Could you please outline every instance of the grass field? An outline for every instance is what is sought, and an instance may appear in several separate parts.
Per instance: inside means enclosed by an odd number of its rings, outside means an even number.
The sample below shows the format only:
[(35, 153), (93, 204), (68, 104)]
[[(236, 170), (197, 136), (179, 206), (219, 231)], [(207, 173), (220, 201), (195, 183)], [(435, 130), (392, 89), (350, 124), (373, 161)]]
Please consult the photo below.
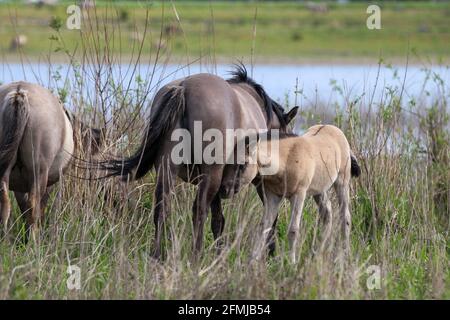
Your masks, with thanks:
[[(224, 202), (226, 222), (224, 237), (225, 249), (221, 255), (216, 255), (208, 220), (205, 249), (199, 263), (192, 262), (192, 235), (191, 208), (196, 188), (181, 182), (176, 186), (166, 232), (170, 239), (165, 245), (165, 260), (161, 263), (150, 258), (154, 231), (152, 209), (155, 184), (154, 172), (139, 181), (128, 184), (120, 183), (116, 180), (86, 181), (78, 178), (89, 174), (75, 167), (56, 188), (49, 205), (39, 244), (23, 246), (20, 241), (25, 227), (16, 206), (13, 215), (13, 227), (8, 236), (0, 241), (0, 299), (83, 298), (195, 299), (233, 298), (298, 299), (450, 299), (449, 240), (449, 142), (448, 85), (434, 78), (436, 87), (444, 94), (433, 97), (431, 104), (422, 104), (420, 97), (409, 97), (409, 107), (401, 108), (399, 91), (386, 92), (385, 99), (368, 104), (361, 101), (351, 101), (338, 110), (332, 100), (328, 105), (305, 104), (301, 116), (313, 123), (333, 123), (344, 129), (363, 169), (361, 177), (352, 181), (351, 196), (353, 227), (351, 234), (351, 256), (345, 259), (339, 242), (339, 218), (335, 215), (333, 239), (326, 251), (316, 254), (312, 251), (318, 240), (318, 215), (311, 199), (307, 201), (300, 235), (299, 264), (292, 265), (288, 259), (286, 233), (289, 216), (287, 204), (281, 207), (278, 229), (278, 255), (266, 262), (252, 263), (249, 258), (257, 224), (262, 214), (262, 206), (253, 188), (246, 189), (235, 198)], [(144, 95), (140, 92), (129, 92), (125, 95), (112, 93), (120, 89), (111, 87), (94, 98), (97, 103), (108, 101), (108, 110), (116, 115), (114, 124), (108, 124), (107, 149), (109, 153), (126, 154), (136, 149), (142, 129), (142, 121), (128, 123)], [(80, 88), (72, 83), (67, 91), (67, 100), (84, 102), (79, 106), (89, 120), (93, 116), (88, 98), (79, 96)], [(78, 266), (81, 272), (81, 290), (68, 290), (68, 265)], [(123, 127), (131, 124), (127, 131), (132, 142), (125, 150), (118, 149), (117, 140)], [(366, 285), (371, 272), (370, 265), (380, 269), (380, 287), (372, 289)]]
[[(143, 52), (147, 56), (155, 53), (160, 46), (174, 55), (183, 57), (187, 54), (193, 60), (202, 55), (239, 58), (254, 55), (261, 60), (300, 61), (304, 59), (342, 59), (350, 61), (356, 58), (379, 57), (403, 57), (409, 48), (422, 58), (447, 59), (450, 53), (450, 26), (447, 21), (450, 14), (450, 2), (382, 2), (381, 7), (381, 30), (369, 30), (366, 26), (367, 4), (361, 3), (341, 5), (328, 3), (328, 12), (314, 12), (306, 8), (305, 3), (287, 2), (272, 3), (268, 2), (191, 2), (187, 1), (159, 2), (115, 2), (97, 1), (97, 9), (88, 11), (90, 15), (95, 15), (100, 23), (110, 35), (111, 50), (125, 55), (137, 50), (136, 42), (144, 41)], [(44, 56), (58, 47), (50, 38), (56, 34), (48, 24), (56, 18), (62, 25), (60, 32), (70, 52), (81, 46), (81, 32), (65, 28), (67, 3), (52, 7), (37, 8), (13, 3), (0, 4), (0, 38), (4, 40), (0, 45), (1, 52), (13, 58), (17, 54), (9, 50), (11, 39), (17, 34), (27, 35), (28, 41), (22, 52), (31, 57)], [(80, 31), (88, 34), (90, 27), (85, 20)], [(149, 26), (145, 32), (146, 20)], [(163, 32), (160, 42), (161, 28)]]
[[(84, 180), (91, 175), (80, 168), (73, 167), (53, 191), (37, 243), (22, 245), (24, 223), (15, 202), (10, 233), (0, 239), (0, 299), (114, 299), (244, 299), (450, 299), (450, 199), (449, 85), (429, 70), (428, 82), (436, 88), (416, 96), (404, 96), (401, 86), (385, 89), (381, 99), (371, 100), (372, 88), (351, 99), (340, 89), (344, 103), (305, 97), (301, 115), (308, 124), (333, 123), (343, 129), (362, 168), (362, 177), (352, 180), (351, 193), (352, 228), (350, 257), (344, 257), (339, 241), (340, 229), (334, 227), (331, 243), (324, 252), (314, 253), (320, 232), (317, 211), (311, 198), (307, 201), (300, 234), (299, 262), (293, 265), (288, 261), (287, 229), (289, 214), (287, 203), (281, 207), (278, 228), (277, 255), (269, 260), (256, 262), (250, 260), (251, 247), (263, 208), (253, 188), (245, 189), (233, 199), (223, 202), (226, 221), (223, 253), (217, 256), (208, 220), (204, 251), (199, 262), (192, 261), (192, 204), (196, 188), (180, 182), (176, 185), (166, 231), (169, 240), (164, 243), (165, 260), (156, 262), (151, 257), (154, 229), (152, 212), (156, 173), (151, 172), (144, 179), (127, 184), (114, 179), (94, 181)], [(107, 42), (123, 26), (121, 37), (128, 40), (135, 23), (142, 29), (145, 13), (135, 5), (121, 6), (122, 22), (108, 24), (103, 33), (101, 23), (81, 34), (47, 25), (51, 16), (64, 17), (64, 7), (38, 10), (22, 6), (1, 4), (0, 9), (0, 36), (2, 40), (14, 34), (8, 16), (17, 8), (18, 33), (28, 33), (29, 42), (22, 52), (28, 56), (44, 56), (57, 48), (69, 58), (75, 75), (69, 84), (62, 75), (52, 74), (52, 90), (90, 123), (107, 128), (105, 150), (107, 154), (129, 154), (136, 150), (142, 130), (144, 116), (131, 121), (149, 103), (156, 79), (151, 74), (134, 76), (131, 81), (139, 81), (136, 89), (127, 89), (128, 83), (113, 76), (113, 67), (121, 63), (121, 54), (131, 56), (129, 71), (142, 62), (137, 54), (139, 41)], [(270, 4), (259, 3), (255, 57), (297, 58), (297, 54), (310, 57), (339, 55), (352, 57), (377, 56), (380, 48), (386, 48), (386, 54), (404, 57), (409, 34), (410, 44), (424, 60), (448, 56), (449, 44), (448, 5), (443, 3), (387, 4), (382, 32), (365, 29), (365, 10), (363, 5), (331, 6), (327, 14), (312, 14), (295, 3)], [(213, 47), (218, 56), (250, 56), (255, 4), (236, 4), (214, 3), (214, 34), (205, 29), (212, 16), (208, 6), (177, 1), (176, 5), (186, 37), (177, 33), (171, 40), (173, 53), (183, 59), (189, 54), (192, 60), (201, 51), (213, 58)], [(157, 54), (148, 47), (160, 32), (160, 3), (149, 8), (152, 37), (144, 41), (144, 51)], [(79, 267), (81, 288), (72, 290), (67, 284), (69, 266)], [(367, 286), (373, 274), (371, 270), (380, 270), (380, 288)], [(173, 7), (166, 5), (167, 20), (173, 24)], [(421, 23), (429, 26), (426, 33), (417, 32)], [(300, 40), (291, 40), (294, 32), (301, 32)], [(130, 144), (119, 143), (126, 132)], [(336, 32), (330, 21), (334, 21), (343, 32)], [(333, 225), (339, 226), (339, 217), (335, 213)], [(99, 5), (98, 15), (102, 16), (106, 9)], [(72, 54), (78, 40), (80, 53)], [(292, 101), (285, 101), (284, 107), (292, 106)], [(169, 61), (161, 58), (159, 64)]]

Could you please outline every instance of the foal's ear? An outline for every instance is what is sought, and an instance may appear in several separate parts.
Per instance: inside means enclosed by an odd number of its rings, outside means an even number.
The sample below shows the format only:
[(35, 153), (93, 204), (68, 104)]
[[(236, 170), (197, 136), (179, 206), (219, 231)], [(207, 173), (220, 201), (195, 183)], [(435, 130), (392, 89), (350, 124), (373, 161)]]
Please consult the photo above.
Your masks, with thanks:
[(286, 124), (288, 124), (294, 119), (297, 114), (299, 107), (297, 106), (293, 108), (289, 111), (289, 112), (283, 115), (284, 120)]

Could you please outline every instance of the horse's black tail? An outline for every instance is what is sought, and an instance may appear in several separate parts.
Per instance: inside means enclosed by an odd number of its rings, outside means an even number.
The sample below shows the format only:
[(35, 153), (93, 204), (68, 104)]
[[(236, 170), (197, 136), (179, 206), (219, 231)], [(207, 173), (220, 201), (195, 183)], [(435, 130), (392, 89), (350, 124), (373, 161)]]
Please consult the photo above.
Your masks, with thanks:
[(357, 161), (356, 157), (352, 154), (351, 155), (351, 176), (354, 177), (359, 177), (361, 173), (361, 169)]
[(0, 127), (0, 177), (1, 179), (11, 165), (15, 158), (25, 130), (28, 121), (29, 113), (27, 94), (25, 90), (20, 89), (20, 84), (15, 91), (9, 93), (5, 96)]
[(150, 121), (147, 126), (145, 135), (139, 148), (134, 155), (127, 159), (119, 160), (109, 160), (102, 163), (101, 167), (109, 172), (108, 176), (122, 176), (126, 181), (129, 177), (132, 179), (138, 179), (144, 176), (154, 165), (156, 153), (161, 146), (161, 139), (174, 127), (180, 116), (184, 115), (185, 107), (184, 86), (173, 86), (162, 96), (159, 103), (156, 107), (156, 113), (150, 117)]

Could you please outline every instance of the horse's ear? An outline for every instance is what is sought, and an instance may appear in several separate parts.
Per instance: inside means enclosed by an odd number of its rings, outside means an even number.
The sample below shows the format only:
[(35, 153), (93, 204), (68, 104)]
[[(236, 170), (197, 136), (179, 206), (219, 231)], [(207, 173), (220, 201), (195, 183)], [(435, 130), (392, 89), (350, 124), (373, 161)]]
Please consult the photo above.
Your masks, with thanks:
[(286, 124), (288, 124), (294, 119), (297, 114), (299, 107), (297, 106), (293, 108), (289, 111), (289, 112), (283, 115), (284, 120)]
[(100, 133), (100, 144), (103, 144), (104, 140), (105, 141), (107, 133), (107, 129), (104, 127), (102, 127), (99, 129)]
[(92, 138), (98, 147), (102, 146), (104, 141), (105, 135), (105, 128), (98, 129), (96, 128), (91, 128), (91, 140)]

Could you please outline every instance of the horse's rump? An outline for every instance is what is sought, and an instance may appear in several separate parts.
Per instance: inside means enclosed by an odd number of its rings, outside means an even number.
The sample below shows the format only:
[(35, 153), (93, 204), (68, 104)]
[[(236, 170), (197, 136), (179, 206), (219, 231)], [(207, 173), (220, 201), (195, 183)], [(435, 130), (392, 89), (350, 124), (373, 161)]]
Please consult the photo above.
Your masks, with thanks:
[(29, 113), (27, 91), (21, 89), (19, 84), (16, 90), (6, 94), (1, 112), (0, 152), (0, 178), (2, 178), (7, 170), (11, 169), (24, 133), (28, 121)]

